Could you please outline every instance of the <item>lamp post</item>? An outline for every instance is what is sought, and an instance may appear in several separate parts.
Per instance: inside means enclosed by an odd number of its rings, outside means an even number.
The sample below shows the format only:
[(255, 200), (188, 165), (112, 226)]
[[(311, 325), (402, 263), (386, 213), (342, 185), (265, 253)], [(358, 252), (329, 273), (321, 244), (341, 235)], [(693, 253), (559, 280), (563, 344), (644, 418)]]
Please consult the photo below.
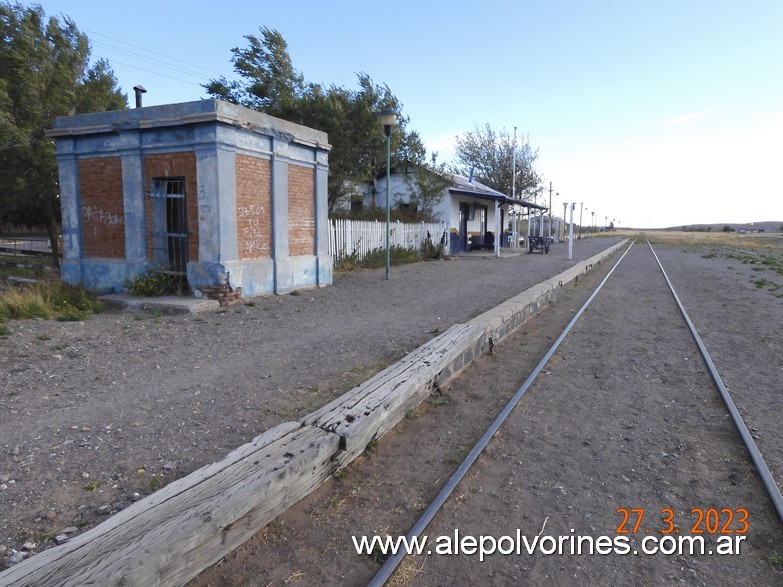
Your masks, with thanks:
[(567, 223), (566, 212), (568, 204), (567, 202), (563, 202), (564, 207), (563, 222), (563, 240), (567, 239), (566, 238), (566, 231)]
[(595, 224), (595, 211), (593, 211), (591, 212), (592, 216), (592, 220), (591, 225), (593, 228), (593, 233), (596, 231), (594, 230)]
[(386, 280), (390, 280), (390, 210), (391, 206), (390, 201), (390, 141), (392, 126), (396, 124), (397, 114), (394, 110), (386, 108), (377, 114), (379, 120), (384, 129), (386, 140), (386, 234), (385, 238), (386, 252)]
[(580, 203), (580, 211), (579, 224), (578, 239), (581, 240), (582, 236), (582, 218), (583, 210), (584, 202)]
[(570, 218), (569, 235), (568, 258), (570, 260), (572, 260), (573, 238), (573, 220), (575, 207), (576, 203), (572, 203), (570, 209)]
[[(516, 152), (516, 135), (517, 127), (515, 126), (514, 128), (512, 154), (512, 200), (516, 199), (515, 198)], [(514, 243), (511, 250), (516, 250), (518, 242), (518, 239), (516, 235), (516, 223), (514, 213), (516, 210), (516, 204), (512, 204), (509, 209), (513, 224), (512, 229), (512, 239)]]

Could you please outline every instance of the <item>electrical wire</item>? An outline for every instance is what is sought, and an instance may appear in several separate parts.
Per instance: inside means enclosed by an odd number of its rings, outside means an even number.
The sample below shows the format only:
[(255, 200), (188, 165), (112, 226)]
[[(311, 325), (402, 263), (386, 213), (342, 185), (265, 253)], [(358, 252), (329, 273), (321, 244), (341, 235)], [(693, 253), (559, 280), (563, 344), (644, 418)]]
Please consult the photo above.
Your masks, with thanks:
[[(220, 72), (177, 58), (131, 43), (95, 31), (91, 31), (87, 29), (82, 29), (84, 32), (103, 37), (130, 47), (144, 51), (171, 61), (175, 61), (194, 68), (216, 75), (222, 75), (222, 72)], [(171, 68), (174, 69), (173, 65)]]

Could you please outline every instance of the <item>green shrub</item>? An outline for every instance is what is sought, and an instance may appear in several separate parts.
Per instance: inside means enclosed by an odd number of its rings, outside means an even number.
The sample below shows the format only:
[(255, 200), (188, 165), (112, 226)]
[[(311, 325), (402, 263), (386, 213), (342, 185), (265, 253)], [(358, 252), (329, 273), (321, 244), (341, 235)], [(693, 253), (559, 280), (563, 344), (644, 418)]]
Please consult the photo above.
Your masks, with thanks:
[(427, 239), (422, 242), (421, 248), (421, 252), (422, 258), (427, 259), (434, 259), (439, 258), (442, 252), (442, 248), (440, 244), (436, 245), (429, 239)]
[(85, 312), (80, 311), (74, 308), (67, 310), (63, 310), (63, 313), (61, 315), (57, 316), (56, 320), (62, 322), (73, 322), (86, 320), (88, 316)]
[(96, 293), (85, 289), (81, 286), (75, 286), (64, 284), (60, 284), (56, 287), (51, 287), (49, 295), (56, 312), (62, 314), (72, 314), (77, 312), (82, 313), (85, 317), (91, 314), (100, 313), (103, 307), (101, 302), (97, 298)]
[(181, 277), (153, 270), (150, 270), (147, 274), (138, 276), (134, 279), (125, 282), (125, 287), (128, 292), (143, 297), (156, 297), (174, 293), (181, 288)]
[(12, 319), (27, 319), (38, 318), (49, 319), (53, 317), (64, 318), (68, 320), (85, 320), (90, 314), (100, 312), (101, 304), (94, 293), (85, 290), (80, 286), (73, 286), (58, 282), (52, 282), (11, 289), (0, 293), (0, 321)]
[[(353, 271), (363, 269), (372, 269), (385, 267), (386, 263), (386, 252), (385, 247), (380, 247), (368, 252), (361, 260), (356, 252), (349, 256), (341, 259), (336, 263), (335, 269), (339, 271)], [(390, 263), (393, 266), (418, 262), (422, 260), (422, 252), (413, 248), (405, 248), (398, 246), (391, 246), (389, 251)]]

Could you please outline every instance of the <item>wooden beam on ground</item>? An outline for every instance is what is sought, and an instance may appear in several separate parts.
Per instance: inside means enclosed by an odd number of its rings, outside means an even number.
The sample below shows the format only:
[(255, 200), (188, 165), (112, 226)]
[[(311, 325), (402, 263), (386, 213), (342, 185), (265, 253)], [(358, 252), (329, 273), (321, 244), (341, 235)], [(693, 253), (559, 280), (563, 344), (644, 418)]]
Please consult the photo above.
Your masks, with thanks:
[(362, 384), (301, 420), (306, 425), (316, 426), (340, 436), (342, 451), (335, 457), (339, 466), (344, 466), (365, 450), (368, 443), (382, 436), (401, 420), (407, 412), (417, 406), (429, 396), (434, 389), (452, 377), (480, 353), (482, 333), (475, 327), (463, 324), (454, 326)]
[(565, 286), (592, 269), (593, 265), (626, 244), (627, 240), (518, 295), (465, 324), (456, 325), (359, 386), (300, 421), (281, 424), (227, 455), (223, 460), (204, 467), (148, 496), (65, 544), (40, 553), (0, 573), (0, 586), (86, 586), (182, 585), (244, 542), (277, 516), (319, 486), (337, 469), (346, 465), (365, 450), (368, 443), (389, 431), (410, 411), (492, 345), (500, 341), (544, 305), (559, 296)]
[(113, 516), (105, 522), (63, 545), (40, 553), (0, 574), (0, 585), (27, 586), (73, 585), (130, 586), (181, 585), (246, 541), (262, 527), (321, 484), (335, 469), (331, 458), (339, 449), (339, 437), (314, 427), (305, 427), (295, 422), (279, 425), (232, 452), (221, 461), (204, 467), (185, 477), (170, 484)]

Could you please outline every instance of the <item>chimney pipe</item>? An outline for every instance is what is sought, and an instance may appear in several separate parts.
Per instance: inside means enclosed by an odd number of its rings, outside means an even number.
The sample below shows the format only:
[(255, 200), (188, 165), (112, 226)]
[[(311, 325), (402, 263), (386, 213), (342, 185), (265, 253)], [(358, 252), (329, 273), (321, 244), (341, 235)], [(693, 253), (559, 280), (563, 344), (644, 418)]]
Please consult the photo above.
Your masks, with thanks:
[(136, 108), (142, 108), (142, 94), (148, 92), (142, 85), (138, 85), (133, 88), (135, 92), (135, 104)]

